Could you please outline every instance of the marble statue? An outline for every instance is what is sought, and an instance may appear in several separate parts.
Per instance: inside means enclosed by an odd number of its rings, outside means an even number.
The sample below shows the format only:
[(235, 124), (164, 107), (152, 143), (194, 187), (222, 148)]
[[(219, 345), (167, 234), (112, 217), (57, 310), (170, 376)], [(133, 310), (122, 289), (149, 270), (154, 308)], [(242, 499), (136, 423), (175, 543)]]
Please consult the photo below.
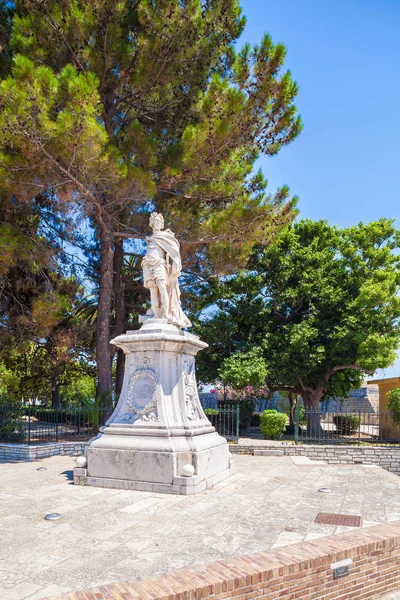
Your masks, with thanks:
[(151, 309), (148, 313), (148, 317), (154, 317), (160, 319), (165, 319), (182, 329), (191, 326), (191, 322), (182, 311), (180, 300), (180, 292), (178, 279), (182, 269), (180, 253), (180, 245), (173, 232), (169, 229), (164, 230), (164, 219), (162, 213), (151, 213), (149, 224), (153, 231), (152, 235), (146, 238), (147, 244), (147, 250), (142, 262), (144, 281), (144, 286), (150, 290), (151, 300)]
[(164, 230), (164, 220), (161, 214), (153, 213), (149, 219), (153, 232), (147, 240), (147, 250), (142, 262), (145, 286), (151, 291), (151, 307), (139, 328), (120, 335), (110, 342), (125, 353), (124, 381), (117, 405), (105, 425), (100, 428), (99, 434), (86, 445), (84, 455), (78, 458), (74, 472), (74, 483), (80, 485), (144, 491), (153, 493), (196, 494), (232, 475), (234, 467), (227, 440), (219, 435), (208, 419), (200, 403), (195, 374), (195, 358), (197, 353), (209, 346), (196, 335), (184, 329), (191, 324), (181, 309), (178, 279), (182, 267), (178, 240), (169, 229)]

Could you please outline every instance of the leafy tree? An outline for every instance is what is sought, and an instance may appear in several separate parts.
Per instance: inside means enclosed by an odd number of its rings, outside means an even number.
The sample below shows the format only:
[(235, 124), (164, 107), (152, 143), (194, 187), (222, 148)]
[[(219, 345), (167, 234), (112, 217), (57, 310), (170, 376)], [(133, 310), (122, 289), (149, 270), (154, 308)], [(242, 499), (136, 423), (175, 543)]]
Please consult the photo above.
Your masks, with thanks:
[(254, 346), (247, 351), (243, 351), (232, 355), (225, 359), (222, 366), (219, 370), (219, 374), (223, 380), (228, 381), (235, 388), (242, 389), (249, 385), (258, 387), (264, 383), (267, 376), (268, 371), (263, 352), (261, 347)]
[(60, 402), (59, 393), (63, 374), (69, 362), (82, 358), (90, 349), (90, 327), (80, 321), (74, 312), (82, 290), (76, 278), (63, 276), (62, 271), (65, 264), (63, 254), (58, 245), (44, 236), (42, 232), (42, 208), (33, 203), (19, 203), (14, 199), (10, 204), (0, 203), (0, 321), (0, 356), (3, 360), (4, 373), (10, 372), (18, 379), (18, 385), (12, 385), (20, 400), (38, 397), (43, 401), (49, 396), (56, 408)]
[[(342, 396), (360, 383), (365, 373), (372, 373), (379, 368), (385, 368), (394, 362), (400, 339), (399, 319), (400, 315), (400, 257), (398, 252), (400, 236), (390, 220), (381, 220), (344, 229), (329, 226), (326, 222), (300, 221), (286, 228), (275, 242), (267, 247), (260, 247), (253, 254), (247, 269), (232, 281), (220, 284), (214, 294), (225, 295), (225, 299), (218, 302), (220, 308), (235, 325), (235, 354), (223, 360), (220, 370), (221, 377), (241, 385), (240, 373), (246, 378), (251, 376), (253, 384), (266, 385), (272, 390), (285, 390), (302, 396), (306, 409), (316, 410), (323, 396)], [(318, 428), (318, 421), (308, 423), (316, 435)], [(261, 368), (258, 358), (262, 355), (265, 363)], [(217, 313), (215, 320), (222, 319)]]
[(396, 425), (400, 425), (400, 389), (399, 387), (390, 391), (386, 394), (388, 401), (387, 406), (392, 418), (393, 423)]
[(96, 394), (96, 390), (94, 377), (78, 371), (73, 377), (70, 369), (66, 381), (61, 390), (61, 401), (64, 406), (74, 406), (81, 407), (87, 405), (93, 405)]
[(147, 221), (146, 213), (154, 207), (163, 210), (186, 245), (185, 264), (209, 264), (211, 268), (227, 271), (246, 258), (254, 243), (269, 240), (282, 226), (293, 219), (295, 201), (285, 187), (269, 196), (263, 174), (251, 172), (260, 152), (271, 156), (296, 137), (302, 127), (293, 102), (298, 90), (289, 72), (282, 72), (286, 49), (280, 44), (274, 45), (268, 35), (254, 49), (247, 45), (236, 55), (232, 46), (242, 32), (245, 23), (237, 0), (69, 0), (60, 3), (54, 0), (19, 0), (16, 4), (11, 41), (14, 56), (12, 75), (0, 84), (0, 168), (6, 192), (26, 201), (47, 190), (71, 211), (91, 220), (99, 243), (99, 272), (96, 351), (99, 394), (109, 393), (112, 387), (110, 336), (110, 322), (114, 307), (117, 330), (121, 327), (123, 306), (119, 274), (124, 237), (140, 236)]
[(4, 364), (0, 362), (0, 398), (9, 396), (14, 397), (18, 389), (19, 385), (19, 379), (17, 375), (12, 370), (7, 368)]

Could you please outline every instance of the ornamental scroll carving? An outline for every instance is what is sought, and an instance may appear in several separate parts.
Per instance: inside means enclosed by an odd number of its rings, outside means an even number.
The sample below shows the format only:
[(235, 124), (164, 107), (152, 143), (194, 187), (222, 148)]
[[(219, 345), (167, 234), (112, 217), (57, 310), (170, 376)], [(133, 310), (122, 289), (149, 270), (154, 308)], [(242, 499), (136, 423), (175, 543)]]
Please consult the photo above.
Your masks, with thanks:
[(150, 421), (159, 421), (157, 410), (157, 405), (160, 393), (159, 386), (159, 382), (154, 371), (155, 370), (146, 367), (135, 370), (130, 377), (126, 401), (129, 411), (120, 419), (126, 422), (139, 420), (147, 422)]
[(187, 416), (189, 420), (195, 420), (200, 418), (198, 407), (198, 398), (195, 374), (194, 369), (194, 362), (185, 361), (184, 366), (184, 376), (185, 398)]

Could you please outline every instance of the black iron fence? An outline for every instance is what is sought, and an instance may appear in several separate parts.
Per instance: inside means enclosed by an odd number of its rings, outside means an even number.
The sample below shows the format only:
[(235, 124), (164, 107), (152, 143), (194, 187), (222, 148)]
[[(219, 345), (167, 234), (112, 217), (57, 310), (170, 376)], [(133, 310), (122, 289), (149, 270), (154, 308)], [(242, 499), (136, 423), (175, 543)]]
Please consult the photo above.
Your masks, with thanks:
[(224, 404), (224, 405), (214, 409), (211, 408), (205, 409), (206, 416), (219, 434), (229, 440), (237, 440), (239, 436), (240, 418), (239, 403), (233, 404)]
[[(59, 409), (53, 409), (41, 407), (13, 405), (0, 405), (0, 443), (40, 444), (38, 443), (59, 442), (86, 441), (97, 435), (99, 428), (107, 419), (110, 415), (110, 409), (103, 409), (96, 407), (82, 407)], [(239, 438), (239, 405), (227, 405), (206, 416), (221, 435), (231, 440)]]
[(299, 409), (296, 413), (296, 422), (294, 438), (297, 443), (312, 444), (335, 444), (368, 445), (372, 444), (385, 445), (400, 445), (400, 415), (390, 412), (328, 412)]
[(97, 434), (101, 425), (109, 415), (109, 409), (103, 409), (96, 407), (81, 407), (61, 409), (50, 409), (42, 407), (11, 405), (0, 405), (0, 442), (35, 444), (49, 442), (84, 441), (89, 439)]
[[(98, 434), (100, 425), (104, 423), (110, 414), (109, 410), (96, 407), (80, 407), (55, 410), (42, 407), (11, 405), (0, 405), (0, 442), (32, 444), (71, 441), (86, 441)], [(392, 412), (343, 412), (309, 411), (299, 407), (296, 412), (296, 422), (294, 427), (288, 428), (282, 439), (291, 439), (300, 444), (338, 444), (363, 445), (400, 445), (400, 416)], [(213, 409), (205, 409), (206, 415), (219, 434), (230, 440), (238, 440), (241, 424), (240, 403), (224, 403)]]

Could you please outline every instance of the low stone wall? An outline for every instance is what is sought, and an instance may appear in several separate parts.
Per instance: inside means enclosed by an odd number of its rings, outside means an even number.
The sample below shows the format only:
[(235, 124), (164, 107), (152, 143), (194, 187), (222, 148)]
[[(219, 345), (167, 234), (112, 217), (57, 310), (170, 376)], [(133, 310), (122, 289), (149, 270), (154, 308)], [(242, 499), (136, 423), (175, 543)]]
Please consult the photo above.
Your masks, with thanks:
[(231, 453), (278, 456), (305, 456), (311, 459), (324, 461), (330, 464), (369, 464), (376, 465), (395, 474), (400, 474), (400, 446), (384, 447), (316, 445), (286, 445), (276, 446), (243, 444), (231, 444), (230, 449)]
[(112, 598), (150, 600), (202, 600), (206, 598), (213, 600), (231, 599), (240, 600), (329, 600), (367, 600), (400, 587), (400, 521), (391, 524), (372, 527), (283, 547), (275, 550), (228, 559), (207, 565), (191, 567), (151, 578), (101, 586), (55, 597), (50, 600), (78, 600), (82, 598), (92, 598), (98, 600), (108, 600)]
[[(400, 475), (400, 447), (384, 447), (313, 445), (282, 445), (278, 446), (241, 444), (229, 444), (230, 453), (239, 454), (274, 456), (305, 456), (313, 460), (321, 460), (331, 464), (373, 464), (393, 473)], [(21, 460), (30, 461), (57, 455), (67, 455), (78, 456), (83, 454), (86, 442), (56, 442), (36, 445), (16, 444), (0, 444), (0, 460)]]
[(48, 443), (35, 445), (19, 444), (0, 444), (0, 460), (10, 460), (8, 461), (18, 460), (31, 461), (56, 455), (68, 455), (77, 456), (83, 454), (86, 442), (55, 442), (53, 443)]

